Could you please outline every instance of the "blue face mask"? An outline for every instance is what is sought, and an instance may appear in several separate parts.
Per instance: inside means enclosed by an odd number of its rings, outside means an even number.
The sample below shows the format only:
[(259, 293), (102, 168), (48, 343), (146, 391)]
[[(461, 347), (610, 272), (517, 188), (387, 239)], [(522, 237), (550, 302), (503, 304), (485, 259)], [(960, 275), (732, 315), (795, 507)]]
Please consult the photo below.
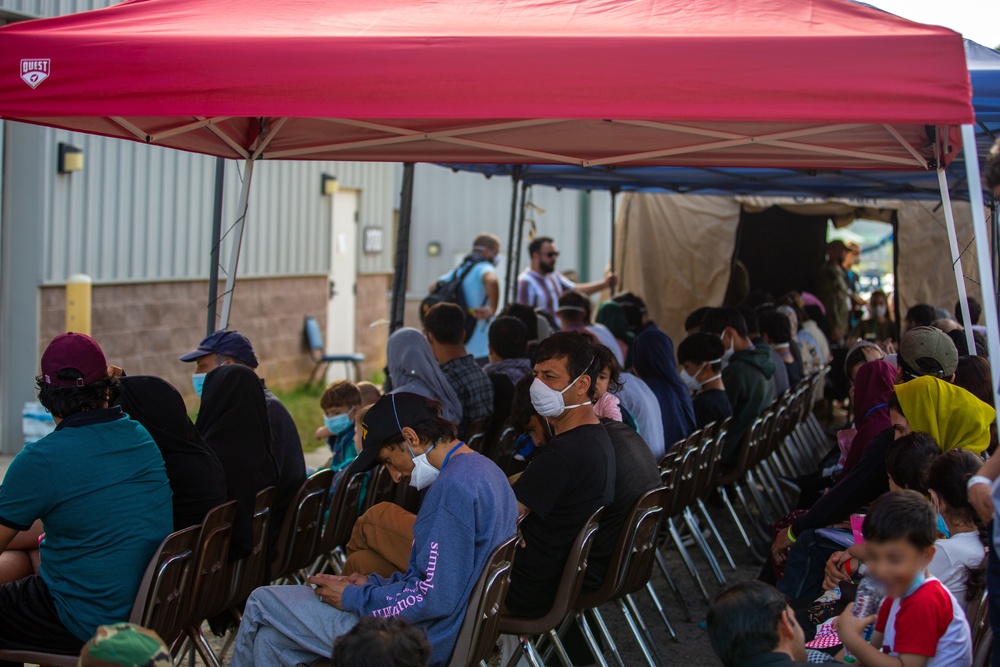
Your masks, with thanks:
[(904, 598), (909, 596), (918, 590), (926, 581), (925, 567), (919, 571), (915, 577), (913, 582), (907, 591), (903, 596)]
[(937, 516), (937, 531), (947, 539), (951, 537), (950, 532), (942, 515), (939, 513)]
[(206, 377), (207, 373), (196, 373), (192, 375), (192, 384), (195, 392), (198, 397), (201, 398)]
[(353, 427), (353, 423), (348, 413), (324, 417), (324, 424), (329, 431), (334, 434), (340, 434), (348, 428)]

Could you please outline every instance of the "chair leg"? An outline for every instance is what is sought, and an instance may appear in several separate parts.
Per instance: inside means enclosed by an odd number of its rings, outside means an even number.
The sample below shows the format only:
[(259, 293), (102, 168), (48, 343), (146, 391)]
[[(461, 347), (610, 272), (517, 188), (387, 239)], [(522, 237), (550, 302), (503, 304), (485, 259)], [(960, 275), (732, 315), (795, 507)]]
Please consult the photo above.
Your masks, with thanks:
[[(623, 660), (602, 616), (598, 608), (594, 608), (589, 610), (596, 624), (603, 641), (607, 643), (612, 652), (619, 667), (625, 667)], [(584, 623), (586, 623), (586, 618), (584, 617)]]
[(697, 569), (687, 550), (684, 546), (679, 533), (671, 518), (667, 518), (667, 522), (668, 528), (675, 545), (679, 552), (688, 570), (706, 601), (710, 601), (710, 597)]
[(691, 533), (694, 542), (704, 554), (715, 577), (720, 585), (726, 586), (726, 579), (716, 558), (710, 547), (705, 540), (700, 527), (696, 519), (691, 512), (689, 506), (683, 510), (683, 518)]
[(732, 503), (728, 493), (724, 487), (719, 487), (718, 491), (735, 525), (745, 544), (748, 548), (752, 546), (752, 543), (744, 528), (742, 523), (739, 518)]
[(643, 636), (636, 623), (635, 619), (633, 619), (623, 598), (616, 601), (620, 611), (625, 619), (633, 636), (641, 651), (646, 662), (649, 667), (660, 667), (660, 664), (655, 660), (646, 640)]
[(564, 646), (555, 629), (551, 629), (547, 634), (553, 645), (553, 647), (563, 667), (573, 667), (573, 665)]
[[(690, 611), (683, 596), (669, 571), (661, 551), (658, 548), (655, 553), (657, 562), (675, 598), (684, 612), (687, 621), (690, 622), (692, 618)], [(646, 585), (652, 590), (651, 582)]]
[[(760, 526), (760, 523), (755, 516), (744, 493), (741, 485), (738, 482), (733, 484), (733, 488), (742, 507), (746, 513), (750, 523), (754, 528), (759, 537), (767, 541), (772, 541), (772, 537), (766, 534)], [(766, 521), (763, 511), (759, 510), (760, 518)]]
[(737, 569), (733, 558), (727, 546), (721, 536), (708, 510), (703, 501), (699, 498), (696, 502), (700, 513), (706, 522), (713, 536), (720, 546), (724, 556), (733, 571)]
[[(577, 624), (591, 652), (595, 659), (601, 667), (609, 667), (599, 643), (598, 643), (585, 619), (584, 612), (578, 612), (574, 615)], [(611, 648), (617, 658), (617, 647)], [(619, 657), (618, 659), (619, 667), (624, 667)]]
[(658, 648), (657, 643), (653, 637), (634, 599), (631, 594), (627, 594), (624, 599), (634, 618), (638, 624), (644, 636), (647, 640), (656, 660), (661, 666), (665, 664)]
[[(667, 616), (660, 600), (650, 580), (646, 586), (646, 590), (653, 602), (671, 637), (674, 642), (680, 641), (675, 631)], [(687, 615), (687, 621), (691, 620), (690, 614), (685, 605), (684, 607)]]
[(753, 470), (747, 470), (745, 477), (750, 494), (758, 508), (760, 512), (761, 517), (765, 524), (771, 525), (777, 520), (770, 512), (771, 506), (764, 498), (762, 493), (756, 476)]
[(195, 628), (188, 628), (187, 632), (199, 654), (202, 659), (208, 667), (221, 667), (221, 664), (205, 638), (200, 627)]

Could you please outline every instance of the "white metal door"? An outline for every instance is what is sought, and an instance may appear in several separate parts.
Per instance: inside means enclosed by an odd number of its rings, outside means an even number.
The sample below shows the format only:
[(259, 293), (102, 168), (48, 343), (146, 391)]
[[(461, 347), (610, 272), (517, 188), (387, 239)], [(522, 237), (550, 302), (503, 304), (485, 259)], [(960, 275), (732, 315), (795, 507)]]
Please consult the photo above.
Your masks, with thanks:
[[(327, 316), (326, 336), (327, 352), (331, 354), (345, 354), (355, 352), (357, 249), (357, 230), (359, 191), (341, 190), (332, 195), (331, 246), (331, 268), (329, 278), (329, 298)], [(345, 378), (347, 373), (343, 364), (330, 364), (327, 375), (327, 382)]]

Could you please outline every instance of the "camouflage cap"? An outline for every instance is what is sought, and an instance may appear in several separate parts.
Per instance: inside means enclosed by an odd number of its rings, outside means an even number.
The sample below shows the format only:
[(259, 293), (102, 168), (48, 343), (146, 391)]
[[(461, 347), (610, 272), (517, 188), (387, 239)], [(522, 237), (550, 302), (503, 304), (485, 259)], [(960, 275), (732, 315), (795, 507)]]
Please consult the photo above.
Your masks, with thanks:
[(151, 630), (129, 623), (99, 626), (96, 634), (82, 649), (78, 663), (79, 667), (173, 667), (173, 662), (167, 647), (159, 636)]

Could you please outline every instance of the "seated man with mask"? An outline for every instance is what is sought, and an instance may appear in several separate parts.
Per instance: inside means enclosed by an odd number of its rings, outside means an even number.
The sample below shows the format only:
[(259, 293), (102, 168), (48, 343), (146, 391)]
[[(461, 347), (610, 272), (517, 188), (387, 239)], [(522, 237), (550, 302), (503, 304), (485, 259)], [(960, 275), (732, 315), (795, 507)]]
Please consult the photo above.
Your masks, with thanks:
[(530, 389), (531, 402), (539, 416), (547, 420), (554, 433), (545, 446), (538, 449), (525, 471), (513, 486), (520, 513), (527, 515), (520, 525), (525, 544), (518, 552), (513, 564), (510, 587), (505, 603), (507, 611), (515, 616), (536, 617), (544, 615), (551, 608), (560, 577), (573, 542), (584, 524), (597, 509), (610, 503), (614, 499), (616, 465), (614, 451), (608, 433), (594, 413), (593, 403), (598, 367), (594, 346), (589, 336), (563, 331), (541, 342), (537, 351), (533, 383)]
[(350, 576), (318, 575), (310, 579), (316, 590), (303, 586), (259, 587), (248, 600), (231, 661), (232, 666), (309, 664), (321, 657), (329, 657), (334, 640), (351, 629), (361, 616), (399, 617), (425, 630), (433, 647), (431, 664), (447, 664), (465, 614), (470, 593), (494, 548), (516, 533), (517, 503), (505, 477), (495, 464), (456, 439), (456, 425), (442, 418), (439, 404), (412, 393), (389, 394), (369, 409), (362, 422), (362, 449), (351, 470), (358, 473), (382, 463), (397, 482), (406, 476), (417, 489), (429, 488), (415, 521), (408, 570), (388, 577), (356, 573)]

